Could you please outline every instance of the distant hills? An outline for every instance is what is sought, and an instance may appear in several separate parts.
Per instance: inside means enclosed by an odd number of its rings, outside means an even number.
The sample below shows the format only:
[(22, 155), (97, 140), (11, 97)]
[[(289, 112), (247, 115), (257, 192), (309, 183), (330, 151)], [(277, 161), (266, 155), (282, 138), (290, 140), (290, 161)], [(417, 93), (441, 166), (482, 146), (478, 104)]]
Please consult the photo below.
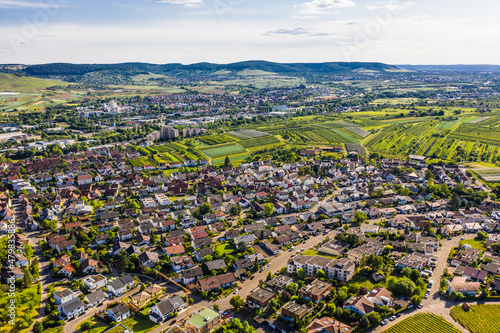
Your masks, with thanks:
[(500, 72), (500, 65), (397, 65), (397, 67), (409, 70), (415, 71), (438, 72)]
[(35, 77), (50, 78), (58, 77), (71, 78), (76, 81), (81, 77), (90, 73), (103, 72), (113, 74), (130, 76), (150, 73), (171, 76), (195, 76), (218, 75), (227, 75), (257, 71), (286, 75), (306, 76), (313, 75), (325, 75), (341, 73), (347, 73), (360, 70), (367, 71), (385, 71), (398, 70), (395, 66), (374, 62), (338, 62), (316, 63), (279, 63), (264, 61), (244, 61), (228, 64), (200, 63), (185, 65), (179, 63), (161, 64), (140, 63), (136, 62), (112, 64), (85, 64), (53, 63), (37, 65), (0, 65), (0, 71), (15, 74), (22, 74)]

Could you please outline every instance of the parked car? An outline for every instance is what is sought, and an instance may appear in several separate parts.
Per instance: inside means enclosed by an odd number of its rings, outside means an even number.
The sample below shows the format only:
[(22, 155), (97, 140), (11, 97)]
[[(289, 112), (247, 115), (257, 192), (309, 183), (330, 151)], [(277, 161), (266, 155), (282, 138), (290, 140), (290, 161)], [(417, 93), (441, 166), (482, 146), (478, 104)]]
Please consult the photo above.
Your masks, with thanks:
[(396, 315), (395, 317), (394, 315), (390, 317), (390, 320), (393, 321), (396, 319)]
[(382, 325), (386, 325), (388, 322), (387, 318), (386, 320), (385, 318), (381, 323)]
[(423, 306), (423, 304), (419, 304), (418, 307), (418, 309), (421, 309)]

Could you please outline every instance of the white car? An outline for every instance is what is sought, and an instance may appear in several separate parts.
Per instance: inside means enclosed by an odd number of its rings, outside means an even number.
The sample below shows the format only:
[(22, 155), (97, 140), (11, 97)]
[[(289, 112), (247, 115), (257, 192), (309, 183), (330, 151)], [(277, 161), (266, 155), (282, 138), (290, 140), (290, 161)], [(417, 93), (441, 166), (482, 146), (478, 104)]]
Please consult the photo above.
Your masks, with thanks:
[(387, 318), (386, 320), (385, 318), (381, 323), (381, 325), (386, 325), (388, 322)]

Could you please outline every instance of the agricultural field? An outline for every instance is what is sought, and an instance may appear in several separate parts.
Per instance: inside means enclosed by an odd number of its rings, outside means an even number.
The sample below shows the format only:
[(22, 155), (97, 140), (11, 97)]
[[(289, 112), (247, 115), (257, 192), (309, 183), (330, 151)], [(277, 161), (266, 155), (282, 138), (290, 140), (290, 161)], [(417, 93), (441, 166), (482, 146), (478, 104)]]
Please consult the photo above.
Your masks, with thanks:
[(152, 165), (156, 167), (158, 165), (158, 161), (153, 158), (149, 157), (138, 157), (140, 158), (130, 159), (128, 160), (129, 164), (133, 167), (143, 166), (148, 165)]
[(280, 142), (276, 137), (272, 136), (264, 136), (266, 137), (261, 137), (239, 141), (238, 143), (245, 148), (252, 148), (260, 146), (270, 145), (273, 144), (280, 143)]
[(431, 313), (419, 313), (404, 320), (384, 331), (384, 333), (426, 333), (430, 332), (437, 333), (460, 333), (460, 331), (450, 323), (445, 320), (444, 318)]
[(360, 157), (364, 158), (366, 155), (365, 149), (364, 149), (362, 145), (358, 144), (346, 143), (346, 150), (349, 152), (353, 152), (353, 151), (357, 152)]
[(500, 168), (485, 168), (483, 169), (473, 169), (472, 171), (479, 175), (484, 181), (493, 183), (494, 182), (500, 182)]
[(370, 132), (363, 129), (359, 127), (346, 127), (345, 129), (352, 133), (361, 137), (364, 138), (371, 134)]
[(493, 333), (500, 332), (500, 305), (494, 304), (484, 304), (480, 305), (471, 305), (468, 311), (463, 310), (462, 306), (456, 306), (451, 309), (450, 313), (453, 318), (472, 333)]
[[(228, 155), (229, 160), (235, 164), (235, 165), (239, 165), (240, 164), (249, 157), (251, 156), (251, 154), (246, 152), (240, 154)], [(224, 164), (226, 156), (223, 156), (212, 159), (212, 164), (215, 165), (219, 165)]]
[(233, 143), (227, 143), (229, 144), (224, 144), (216, 146), (212, 146), (205, 148), (206, 147), (200, 148), (202, 152), (212, 158), (213, 157), (225, 156), (245, 152), (245, 148), (244, 148), (240, 145)]
[(232, 131), (227, 133), (230, 134), (230, 135), (243, 140), (261, 137), (267, 136), (271, 135), (268, 133), (255, 130), (239, 130), (237, 131)]
[(237, 140), (237, 137), (230, 136), (228, 135), (223, 134), (219, 135), (211, 135), (203, 136), (196, 139), (209, 145), (216, 145), (231, 142)]
[[(413, 123), (399, 124), (386, 127), (380, 130), (365, 142), (366, 147), (371, 151), (396, 157), (402, 157), (413, 154), (446, 160), (454, 160), (458, 162), (467, 161), (489, 162), (493, 163), (500, 160), (500, 132), (492, 129), (486, 130), (481, 126), (464, 123), (470, 118), (464, 118), (451, 122), (444, 122), (422, 119), (420, 123)], [(498, 139), (494, 136), (499, 134)]]

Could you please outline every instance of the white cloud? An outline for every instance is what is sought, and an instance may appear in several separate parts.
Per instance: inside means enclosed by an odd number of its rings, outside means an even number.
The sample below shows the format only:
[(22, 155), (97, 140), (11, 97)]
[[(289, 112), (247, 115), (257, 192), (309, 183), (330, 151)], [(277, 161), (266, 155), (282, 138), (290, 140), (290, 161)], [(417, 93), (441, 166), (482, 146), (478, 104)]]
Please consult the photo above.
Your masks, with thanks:
[(180, 5), (188, 7), (193, 6), (195, 6), (203, 3), (203, 0), (159, 0), (156, 2), (162, 3), (166, 3), (176, 5)]
[(309, 15), (309, 16), (313, 15), (324, 14), (328, 13), (333, 9), (345, 8), (349, 7), (353, 7), (356, 5), (354, 1), (350, 0), (314, 0), (312, 1), (306, 2), (299, 5), (300, 10), (302, 15)]
[(374, 2), (366, 6), (367, 9), (372, 10), (387, 10), (392, 12), (401, 10), (409, 7), (413, 5), (414, 3), (410, 1), (390, 0), (383, 0), (385, 1), (380, 1)]
[(58, 4), (46, 4), (39, 2), (30, 2), (14, 0), (0, 0), (0, 8), (41, 8), (56, 7), (61, 6)]

